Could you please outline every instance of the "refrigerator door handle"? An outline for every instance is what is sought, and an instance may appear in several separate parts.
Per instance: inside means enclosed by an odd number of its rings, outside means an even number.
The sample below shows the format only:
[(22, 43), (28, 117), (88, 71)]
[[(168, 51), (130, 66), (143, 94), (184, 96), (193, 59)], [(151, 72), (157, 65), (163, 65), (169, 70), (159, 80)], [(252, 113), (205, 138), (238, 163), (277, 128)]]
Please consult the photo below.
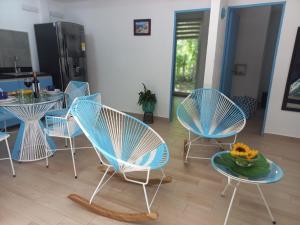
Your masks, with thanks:
[(66, 39), (64, 34), (63, 39), (63, 44), (62, 48), (64, 53), (65, 65), (64, 64), (65, 68), (66, 74), (65, 74), (68, 79), (70, 80), (70, 76), (69, 75), (70, 71), (69, 66), (69, 62), (68, 51), (66, 45)]
[(62, 90), (60, 91), (64, 91), (65, 87), (64, 86), (63, 78), (62, 63), (61, 53), (60, 50), (61, 52), (60, 48), (61, 50), (60, 35), (58, 30), (59, 28), (59, 23), (55, 23), (57, 43), (58, 47), (58, 58), (59, 64), (60, 78)]

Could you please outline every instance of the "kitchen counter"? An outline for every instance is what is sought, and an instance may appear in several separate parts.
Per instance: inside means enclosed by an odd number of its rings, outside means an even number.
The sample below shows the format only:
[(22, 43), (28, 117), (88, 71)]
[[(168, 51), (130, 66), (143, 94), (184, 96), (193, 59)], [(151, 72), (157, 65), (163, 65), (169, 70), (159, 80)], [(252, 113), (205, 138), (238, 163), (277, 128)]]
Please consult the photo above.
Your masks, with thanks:
[[(32, 72), (21, 72), (17, 73), (11, 72), (4, 72), (0, 73), (0, 80), (6, 79), (10, 79), (23, 78), (31, 77), (33, 76)], [(43, 76), (49, 76), (49, 74), (42, 72), (37, 72), (37, 75), (38, 77)]]

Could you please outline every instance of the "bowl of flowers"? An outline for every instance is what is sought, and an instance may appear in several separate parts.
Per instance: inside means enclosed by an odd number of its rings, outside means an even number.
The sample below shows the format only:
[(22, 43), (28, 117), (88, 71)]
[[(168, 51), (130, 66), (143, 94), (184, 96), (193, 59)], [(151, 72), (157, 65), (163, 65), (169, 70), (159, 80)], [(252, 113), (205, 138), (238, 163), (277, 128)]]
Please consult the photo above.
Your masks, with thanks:
[(233, 145), (231, 151), (230, 150), (230, 155), (233, 157), (236, 164), (241, 167), (249, 167), (253, 166), (254, 162), (259, 158), (257, 157), (259, 153), (257, 150), (253, 149), (251, 149), (248, 145), (238, 142)]

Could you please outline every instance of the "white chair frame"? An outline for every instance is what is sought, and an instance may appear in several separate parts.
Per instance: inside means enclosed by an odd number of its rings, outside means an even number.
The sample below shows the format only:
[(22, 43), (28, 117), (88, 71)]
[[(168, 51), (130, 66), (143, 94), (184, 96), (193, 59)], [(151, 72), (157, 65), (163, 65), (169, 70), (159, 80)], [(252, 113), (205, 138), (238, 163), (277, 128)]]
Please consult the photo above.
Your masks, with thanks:
[[(188, 131), (188, 138), (187, 142), (184, 147), (188, 149), (187, 150), (185, 157), (185, 162), (189, 162), (188, 161), (189, 158), (194, 159), (211, 159), (211, 157), (204, 157), (194, 156), (190, 156), (190, 151), (192, 147), (193, 146), (197, 146), (214, 147), (218, 147), (223, 148), (224, 145), (229, 147), (230, 150), (232, 146), (236, 141), (237, 137), (237, 134), (235, 134), (232, 142), (219, 142), (215, 139), (209, 139), (205, 137), (199, 136), (195, 137), (197, 138), (192, 139), (192, 133), (189, 129)], [(206, 144), (198, 143), (196, 142), (202, 138), (203, 139), (207, 139), (211, 141), (214, 141), (214, 143), (210, 144)]]
[(0, 158), (0, 160), (9, 160), (10, 162), (12, 173), (14, 178), (15, 177), (16, 177), (14, 166), (12, 160), (10, 149), (8, 142), (8, 140), (9, 134), (6, 134), (6, 136), (1, 138), (0, 137), (0, 141), (3, 141), (4, 140), (6, 145), (8, 156), (9, 157), (4, 158)]
[[(161, 185), (163, 181), (166, 176), (163, 169), (161, 167), (160, 170), (162, 175), (159, 183), (151, 199), (150, 204), (149, 201), (149, 195), (148, 197), (146, 186), (147, 186), (149, 182), (151, 169), (149, 168), (145, 168), (147, 169), (136, 171), (135, 169), (134, 172), (146, 172), (146, 175), (145, 182), (141, 182), (140, 180), (135, 180), (126, 176), (126, 172), (125, 172), (121, 172), (121, 174), (124, 178), (126, 181), (137, 184), (142, 185), (146, 205), (148, 213), (150, 214), (151, 212), (151, 207), (153, 203)], [(89, 201), (89, 204), (92, 204), (93, 200), (96, 195), (107, 183), (116, 173), (115, 170), (105, 181), (105, 178), (112, 167), (112, 166), (106, 163), (101, 156), (101, 154), (94, 148), (97, 154), (102, 165), (106, 166), (106, 169), (96, 188), (93, 193)], [(136, 165), (132, 165), (132, 166), (137, 167)], [(127, 173), (131, 173), (129, 172), (127, 172)], [(125, 163), (128, 164), (130, 163)]]
[[(59, 138), (64, 138), (65, 140), (65, 148), (60, 149), (56, 149), (56, 151), (62, 151), (71, 150), (71, 152), (73, 167), (75, 179), (77, 179), (77, 171), (76, 167), (75, 158), (74, 156), (76, 152), (76, 149), (81, 149), (94, 148), (92, 147), (82, 147), (76, 148), (75, 143), (75, 137), (72, 137), (71, 132), (70, 124), (70, 120), (73, 119), (73, 121), (72, 121), (75, 125), (77, 130), (81, 130), (74, 118), (72, 117), (71, 112), (71, 108), (70, 108), (67, 113), (64, 117), (58, 116), (46, 116), (45, 138), (48, 136)], [(56, 131), (51, 134), (49, 127), (49, 122), (56, 124), (54, 130)], [(94, 95), (81, 96), (84, 97), (89, 97), (98, 96), (98, 94), (94, 94)], [(68, 148), (67, 144), (67, 140), (69, 140), (70, 148)], [(48, 158), (47, 156), (46, 160), (47, 168), (48, 166)], [(74, 102), (78, 99), (82, 97), (77, 97), (74, 101)], [(101, 102), (101, 96), (99, 93), (100, 99)], [(67, 131), (66, 133), (64, 132)]]
[[(49, 117), (51, 118), (50, 120), (54, 121), (57, 123), (59, 123), (59, 128), (61, 129), (56, 129), (64, 133), (65, 128), (67, 131), (66, 135), (57, 133), (58, 134), (52, 135), (46, 131), (49, 130), (49, 124), (47, 121), (47, 116), (46, 118), (45, 139), (47, 136), (59, 138), (64, 138), (65, 140), (69, 140), (70, 148), (56, 149), (56, 151), (61, 151), (70, 150), (71, 152), (73, 167), (75, 179), (77, 179), (77, 172), (75, 160), (74, 154), (75, 156), (75, 138), (72, 138), (70, 134), (69, 119), (72, 118), (70, 115), (69, 111), (66, 116), (62, 117), (57, 117), (53, 116)], [(48, 157), (46, 157), (46, 162), (47, 168), (49, 164), (48, 161)]]

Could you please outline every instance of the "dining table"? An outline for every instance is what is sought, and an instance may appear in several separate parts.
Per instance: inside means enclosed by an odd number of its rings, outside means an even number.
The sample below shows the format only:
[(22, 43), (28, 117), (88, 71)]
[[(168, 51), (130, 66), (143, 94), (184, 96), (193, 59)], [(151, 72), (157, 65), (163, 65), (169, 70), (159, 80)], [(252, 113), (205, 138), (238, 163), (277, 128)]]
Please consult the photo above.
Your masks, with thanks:
[(64, 94), (61, 92), (58, 93), (52, 94), (41, 93), (39, 97), (35, 98), (33, 95), (8, 96), (8, 98), (0, 101), (0, 107), (8, 111), (20, 120), (20, 126), (17, 135), (12, 154), (12, 159), (21, 162), (30, 162), (45, 159), (52, 155), (56, 149), (54, 141), (50, 137), (46, 137), (44, 133), (44, 127), (42, 119), (48, 111), (52, 109), (56, 105), (63, 100)]

